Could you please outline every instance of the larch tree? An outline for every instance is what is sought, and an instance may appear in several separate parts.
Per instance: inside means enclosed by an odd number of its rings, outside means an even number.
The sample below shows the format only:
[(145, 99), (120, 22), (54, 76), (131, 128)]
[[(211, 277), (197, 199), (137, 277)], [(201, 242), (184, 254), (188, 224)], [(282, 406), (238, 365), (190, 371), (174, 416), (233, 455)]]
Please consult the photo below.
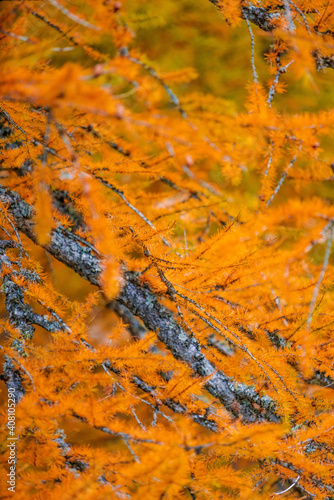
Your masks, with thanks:
[(153, 3), (146, 0), (113, 1), (73, 0), (1, 0), (0, 5), (1, 74), (0, 83), (0, 239), (2, 372), (1, 379), (1, 498), (34, 499), (265, 499), (334, 499), (333, 314), (334, 157), (333, 134), (334, 5), (330, 0), (165, 0)]

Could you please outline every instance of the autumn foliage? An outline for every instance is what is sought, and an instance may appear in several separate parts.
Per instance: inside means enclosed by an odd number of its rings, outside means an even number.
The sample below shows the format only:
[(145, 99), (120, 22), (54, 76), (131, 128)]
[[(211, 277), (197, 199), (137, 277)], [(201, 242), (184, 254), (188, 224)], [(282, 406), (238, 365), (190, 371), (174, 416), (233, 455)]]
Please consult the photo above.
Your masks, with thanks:
[[(0, 200), (1, 344), (1, 498), (34, 499), (271, 499), (334, 499), (334, 421), (333, 310), (334, 158), (333, 131), (334, 7), (329, 0), (253, 0), (197, 0), (128, 1), (4, 0), (0, 4), (0, 137)], [(16, 493), (7, 490), (7, 387), (16, 388)]]

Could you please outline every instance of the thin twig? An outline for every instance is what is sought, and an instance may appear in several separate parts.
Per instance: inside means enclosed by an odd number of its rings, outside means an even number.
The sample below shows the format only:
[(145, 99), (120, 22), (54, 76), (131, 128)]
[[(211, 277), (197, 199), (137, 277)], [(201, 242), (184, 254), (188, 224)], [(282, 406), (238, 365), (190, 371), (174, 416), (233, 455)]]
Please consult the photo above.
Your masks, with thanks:
[(318, 281), (315, 287), (310, 307), (307, 323), (307, 329), (309, 331), (315, 306), (315, 305), (321, 284), (325, 274), (328, 264), (332, 244), (334, 229), (334, 220), (330, 226), (328, 239), (327, 240), (327, 245), (324, 259), (323, 263), (322, 268), (319, 275)]
[(130, 444), (128, 439), (124, 437), (123, 440), (130, 452), (134, 459), (137, 463), (140, 463), (140, 461), (138, 457), (132, 448)]
[(305, 26), (307, 30), (310, 34), (312, 33), (308, 23), (306, 19), (305, 15), (301, 9), (291, 0), (288, 0), (288, 3), (292, 5), (296, 11), (302, 18), (304, 22)]
[[(164, 275), (162, 270), (157, 267), (160, 278), (166, 286), (171, 297), (175, 299), (175, 295), (179, 296), (187, 302), (190, 303), (203, 312), (206, 316), (217, 323), (222, 329), (215, 326), (211, 321), (200, 314), (197, 311), (189, 309), (194, 314), (199, 317), (207, 324), (221, 335), (227, 340), (234, 344), (238, 348), (247, 354), (260, 368), (272, 384), (274, 389), (278, 394), (278, 390), (265, 369), (258, 360), (242, 342), (239, 336), (232, 332), (219, 320), (213, 316), (194, 300), (177, 291)], [(262, 360), (264, 364), (276, 374), (289, 394), (296, 400), (296, 397), (285, 383), (281, 375), (270, 365), (266, 361)], [(222, 330), (228, 331), (239, 343), (235, 343), (222, 332)]]
[(0, 32), (6, 35), (21, 41), (28, 42), (32, 44), (36, 43), (34, 42), (27, 37), (22, 36), (11, 32), (5, 31), (7, 30), (0, 29)]
[(255, 65), (255, 42), (253, 32), (249, 21), (247, 15), (244, 15), (245, 19), (248, 26), (249, 34), (250, 32), (251, 43), (251, 47), (252, 51), (251, 58), (252, 68), (254, 81), (257, 85), (258, 83), (258, 77)]
[[(288, 172), (292, 166), (295, 162), (297, 158), (297, 153), (293, 158), (284, 172), (281, 178), (272, 195), (268, 201), (266, 207), (268, 208), (271, 204), (273, 200), (277, 194), (281, 187), (284, 181), (288, 174)], [(301, 149), (301, 145), (300, 144), (299, 150)]]
[(105, 180), (101, 177), (95, 174), (93, 174), (96, 179), (97, 179), (104, 185), (110, 189), (118, 195), (130, 209), (134, 211), (148, 226), (155, 230), (156, 230), (156, 228), (148, 218), (141, 212), (129, 202), (122, 191), (114, 186), (109, 182)]
[(141, 427), (142, 430), (146, 432), (146, 428), (145, 427), (139, 419), (136, 413), (134, 408), (132, 408), (132, 414), (134, 415), (135, 419), (140, 427)]
[(281, 74), (285, 73), (287, 69), (294, 61), (295, 60), (292, 60), (287, 64), (285, 66), (281, 66), (280, 63), (280, 57), (278, 56), (276, 62), (277, 60), (277, 71), (273, 82), (269, 91), (267, 102), (270, 108), (274, 96), (276, 92), (276, 88)]
[(287, 492), (293, 488), (298, 482), (301, 476), (299, 474), (298, 476), (294, 482), (286, 489), (282, 491), (275, 493), (273, 494), (277, 496), (278, 496), (283, 494)]
[(266, 169), (264, 173), (265, 178), (268, 174), (272, 161), (272, 159), (273, 153), (271, 152), (268, 160)]
[(48, 0), (55, 8), (61, 12), (67, 17), (76, 23), (77, 23), (87, 28), (88, 28), (92, 29), (96, 31), (100, 30), (100, 28), (82, 19), (68, 10), (67, 8), (61, 5), (55, 0)]
[(27, 132), (20, 127), (6, 111), (2, 108), (0, 108), (0, 111), (13, 126), (19, 130), (26, 136), (27, 136)]
[(165, 90), (169, 97), (171, 101), (176, 107), (180, 113), (183, 118), (186, 118), (187, 116), (186, 112), (181, 108), (180, 103), (178, 98), (175, 94), (170, 88), (156, 72), (153, 68), (139, 60), (139, 59), (128, 54), (127, 49), (124, 48), (122, 54), (124, 56), (129, 60), (145, 69)]

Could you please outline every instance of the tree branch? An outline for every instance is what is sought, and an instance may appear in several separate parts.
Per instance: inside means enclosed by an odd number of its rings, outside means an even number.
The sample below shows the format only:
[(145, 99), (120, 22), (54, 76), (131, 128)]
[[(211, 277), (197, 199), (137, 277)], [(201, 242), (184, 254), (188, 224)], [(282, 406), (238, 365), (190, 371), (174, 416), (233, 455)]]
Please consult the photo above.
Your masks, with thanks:
[[(174, 319), (172, 313), (163, 306), (146, 286), (140, 283), (135, 273), (124, 272), (125, 284), (117, 299), (119, 303), (127, 307), (133, 315), (138, 316), (142, 321), (146, 328), (156, 332), (158, 337), (172, 353), (174, 357), (187, 363), (193, 370), (195, 374), (201, 377), (210, 377), (204, 386), (212, 395), (220, 400), (226, 408), (236, 417), (241, 415), (245, 421), (251, 422), (268, 420), (278, 422), (279, 418), (275, 412), (275, 402), (267, 396), (259, 396), (254, 388), (236, 382), (217, 369), (205, 356), (198, 341), (187, 334), (184, 330)], [(59, 227), (52, 232), (51, 241), (45, 248), (56, 258), (71, 268), (94, 285), (99, 285), (99, 277), (102, 269), (97, 255), (88, 247), (83, 246), (70, 232)], [(15, 193), (5, 188), (0, 185), (0, 198), (2, 202), (8, 205), (8, 209), (15, 221), (17, 228), (36, 243), (37, 243), (33, 228), (33, 209)]]
[[(277, 24), (282, 18), (283, 14), (276, 12), (272, 12), (262, 7), (258, 7), (248, 2), (248, 6), (240, 6), (241, 13), (241, 17), (248, 20), (257, 26), (262, 30), (268, 32), (273, 32)], [(317, 50), (312, 53), (316, 63), (317, 70), (328, 68), (334, 69), (334, 56), (321, 56)], [(219, 9), (221, 2), (218, 0), (208, 0)], [(304, 14), (298, 8), (297, 12), (301, 15)], [(314, 28), (313, 30), (316, 35), (319, 32)], [(302, 15), (303, 19), (306, 17)]]

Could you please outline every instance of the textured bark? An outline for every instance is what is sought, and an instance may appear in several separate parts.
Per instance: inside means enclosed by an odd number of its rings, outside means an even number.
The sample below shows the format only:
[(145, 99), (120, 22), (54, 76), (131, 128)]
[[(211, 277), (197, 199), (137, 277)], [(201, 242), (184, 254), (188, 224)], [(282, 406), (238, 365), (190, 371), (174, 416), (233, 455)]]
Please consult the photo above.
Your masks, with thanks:
[[(264, 8), (255, 6), (249, 3), (247, 6), (240, 7), (242, 17), (247, 18), (254, 24), (255, 24), (260, 28), (265, 31), (272, 31), (275, 27), (275, 20), (280, 19), (281, 15), (280, 13), (273, 13), (269, 12)], [(214, 5), (219, 8), (222, 3), (218, 0), (208, 0)]]
[(25, 394), (25, 390), (24, 388), (21, 374), (19, 370), (15, 368), (14, 364), (10, 358), (5, 354), (5, 361), (3, 367), (3, 372), (0, 376), (1, 379), (5, 382), (7, 389), (15, 390), (14, 391), (16, 401), (16, 405), (20, 401)]
[[(172, 353), (174, 357), (187, 363), (193, 370), (195, 375), (211, 378), (206, 382), (205, 387), (212, 395), (220, 400), (226, 408), (235, 416), (242, 416), (245, 421), (252, 422), (268, 420), (276, 422), (280, 420), (275, 411), (275, 404), (268, 396), (259, 396), (254, 388), (235, 382), (220, 371), (206, 358), (198, 341), (194, 338), (189, 336), (174, 319), (172, 313), (158, 301), (152, 292), (140, 282), (134, 273), (124, 272), (125, 284), (117, 299), (120, 304), (127, 307), (132, 314), (139, 317), (147, 329), (155, 331), (159, 339)], [(91, 247), (86, 247), (73, 234), (61, 228), (57, 228), (52, 232), (51, 241), (45, 248), (56, 258), (71, 268), (94, 285), (99, 285), (99, 277), (101, 270), (101, 264)], [(36, 243), (36, 237), (33, 230), (33, 209), (15, 193), (5, 188), (0, 186), (0, 198), (2, 202), (7, 204), (10, 212), (15, 220), (16, 227)]]
[[(184, 330), (174, 319), (172, 313), (162, 305), (145, 285), (140, 285), (136, 277), (130, 273), (125, 273), (126, 283), (117, 300), (130, 309), (132, 313), (140, 317), (148, 329), (157, 332), (158, 337), (171, 351), (175, 358), (186, 362), (193, 370), (197, 374), (204, 377), (211, 376), (210, 380), (205, 385), (206, 389), (213, 395), (219, 399), (230, 412), (236, 416), (240, 413), (246, 421), (259, 421), (263, 420), (278, 421), (278, 417), (274, 413), (272, 400), (267, 397), (260, 397), (253, 388), (235, 382), (220, 371), (216, 370), (215, 366), (208, 360), (202, 352), (201, 346), (195, 338), (189, 336)], [(260, 406), (263, 412), (260, 412), (254, 408), (254, 403)]]
[[(16, 327), (20, 331), (23, 338), (26, 339), (32, 338), (34, 334), (34, 325), (38, 325), (50, 332), (54, 332), (57, 330), (61, 329), (62, 325), (57, 321), (48, 319), (48, 317), (37, 314), (30, 305), (24, 302), (24, 291), (23, 287), (17, 284), (13, 279), (18, 273), (13, 270), (11, 274), (7, 274), (2, 278), (3, 286), (3, 292), (5, 296), (5, 305), (9, 318), (10, 323)], [(9, 269), (11, 266), (10, 260), (5, 255), (1, 249), (0, 251), (0, 267), (5, 263)], [(28, 274), (26, 270), (22, 270), (21, 275)], [(34, 278), (30, 272), (30, 279)]]
[[(255, 6), (248, 2), (248, 5), (240, 7), (241, 11), (241, 17), (248, 20), (252, 23), (259, 27), (262, 31), (270, 32), (274, 30), (277, 22), (282, 18), (283, 14), (279, 12), (271, 12), (264, 8)], [(328, 68), (334, 69), (334, 56), (322, 56), (318, 52), (314, 52), (313, 55), (317, 69), (322, 70)], [(219, 8), (219, 5), (223, 3), (218, 0), (208, 0), (214, 5)], [(314, 27), (314, 33), (317, 34), (317, 31)]]

